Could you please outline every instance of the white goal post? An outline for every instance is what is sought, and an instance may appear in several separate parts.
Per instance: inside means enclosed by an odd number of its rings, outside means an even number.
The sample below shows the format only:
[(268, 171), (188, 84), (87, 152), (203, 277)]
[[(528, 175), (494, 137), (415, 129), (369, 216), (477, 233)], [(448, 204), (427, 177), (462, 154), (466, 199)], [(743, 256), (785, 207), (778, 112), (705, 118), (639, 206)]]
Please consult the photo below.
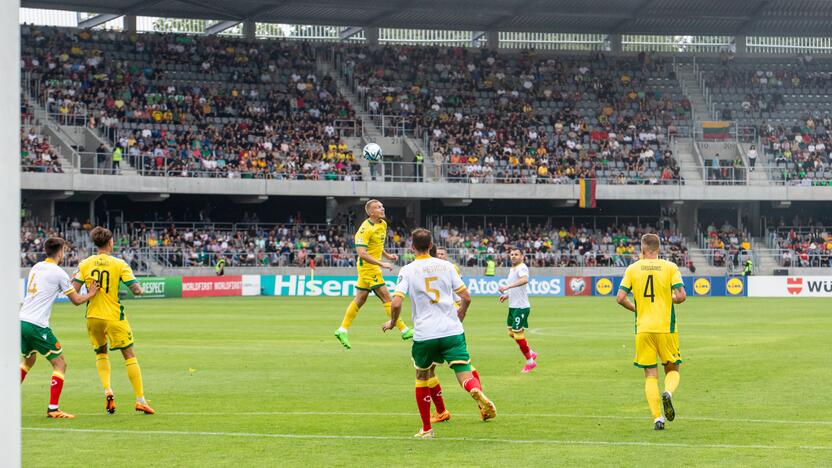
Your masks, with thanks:
[(20, 65), (19, 0), (2, 0), (0, 4), (0, 91), (0, 108), (5, 116), (0, 124), (0, 191), (0, 241), (5, 247), (0, 250), (0, 264), (6, 267), (0, 269), (0, 282), (3, 286), (0, 296), (0, 416), (0, 452), (3, 466), (16, 467), (21, 465), (21, 410), (19, 360), (20, 351), (19, 322), (18, 318), (20, 289), (20, 266), (19, 245), (21, 204), (20, 183)]

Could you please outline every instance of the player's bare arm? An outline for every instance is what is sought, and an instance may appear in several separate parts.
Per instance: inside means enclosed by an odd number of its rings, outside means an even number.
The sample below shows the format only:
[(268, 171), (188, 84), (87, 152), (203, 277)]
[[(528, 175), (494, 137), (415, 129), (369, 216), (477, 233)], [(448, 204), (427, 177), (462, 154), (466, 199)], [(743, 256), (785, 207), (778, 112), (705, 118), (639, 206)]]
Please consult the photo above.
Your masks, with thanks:
[(619, 290), (616, 297), (617, 303), (629, 311), (636, 312), (636, 307), (629, 298), (627, 292), (623, 290)]
[(394, 262), (399, 260), (399, 256), (396, 254), (390, 253), (386, 251), (383, 251), (382, 254), (383, 257)]
[(129, 286), (130, 291), (136, 296), (140, 296), (143, 295), (143, 290), (141, 286), (138, 282), (134, 283)]
[(471, 297), (469, 291), (466, 289), (464, 289), (456, 294), (460, 297), (460, 306), (457, 312), (458, 317), (460, 322), (464, 321), (467, 311), (471, 303)]
[(71, 303), (77, 306), (87, 302), (89, 300), (96, 295), (99, 289), (99, 284), (94, 281), (87, 289), (87, 293), (82, 295), (77, 291), (80, 289), (80, 285), (76, 283), (73, 285), (77, 292), (70, 292), (67, 296)]
[[(510, 289), (520, 287), (528, 284), (529, 280), (528, 276), (524, 276), (519, 279), (513, 283), (502, 286), (498, 288), (498, 292), (504, 293)], [(501, 299), (501, 301), (503, 300), (505, 299)]]
[(683, 286), (678, 286), (680, 287), (675, 288), (672, 295), (672, 299), (674, 304), (680, 304), (686, 301), (686, 292)]
[(375, 265), (392, 271), (393, 265), (387, 262), (383, 262), (376, 259), (369, 255), (366, 247), (362, 246), (356, 246), (356, 253), (358, 257), (368, 264)]
[(399, 317), (401, 312), (401, 308), (403, 300), (401, 296), (395, 295), (392, 300), (391, 307), (391, 311), (390, 320), (384, 323), (382, 326), (383, 333), (396, 327), (396, 323)]

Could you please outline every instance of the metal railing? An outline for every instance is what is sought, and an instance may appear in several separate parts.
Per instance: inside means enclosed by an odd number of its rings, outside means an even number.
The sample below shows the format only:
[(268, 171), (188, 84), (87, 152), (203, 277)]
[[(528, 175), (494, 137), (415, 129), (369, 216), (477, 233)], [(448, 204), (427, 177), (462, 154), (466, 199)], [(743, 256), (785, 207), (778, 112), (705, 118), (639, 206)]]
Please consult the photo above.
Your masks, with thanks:
[[(166, 247), (134, 249), (135, 254), (167, 267), (212, 267), (223, 257), (226, 261), (226, 267), (309, 267), (313, 259), (316, 267), (355, 267), (356, 257), (352, 250), (345, 252), (317, 252), (306, 249), (300, 249), (288, 253), (268, 252), (262, 249), (238, 250), (229, 250), (218, 252)], [(545, 252), (528, 252), (527, 257), (527, 265), (538, 267), (625, 267), (639, 259), (638, 253), (616, 253), (612, 251), (593, 250), (586, 253), (556, 250)], [(488, 260), (492, 259), (501, 267), (512, 266), (507, 253), (488, 253), (465, 248), (448, 248), (448, 253), (451, 260), (461, 266), (484, 268)], [(387, 248), (388, 252), (398, 255), (398, 261), (390, 263), (400, 267), (413, 260), (413, 252), (405, 248)], [(688, 265), (688, 257), (686, 253), (665, 251), (660, 257), (673, 261), (682, 266)]]

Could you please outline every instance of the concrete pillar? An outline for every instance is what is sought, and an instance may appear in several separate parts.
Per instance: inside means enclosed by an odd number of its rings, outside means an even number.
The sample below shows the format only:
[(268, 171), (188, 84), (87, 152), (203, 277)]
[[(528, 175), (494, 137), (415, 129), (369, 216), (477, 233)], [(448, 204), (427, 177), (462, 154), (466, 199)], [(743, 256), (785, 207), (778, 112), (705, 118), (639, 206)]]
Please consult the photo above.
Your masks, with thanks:
[(93, 199), (89, 201), (89, 217), (90, 221), (93, 225), (97, 225), (96, 221), (95, 212), (95, 199)]
[(338, 210), (338, 203), (336, 197), (326, 197), (326, 222), (329, 223), (336, 218)]
[(46, 224), (47, 225), (51, 224), (55, 214), (55, 201), (50, 199), (35, 199), (31, 200), (27, 200), (26, 205), (30, 212), (30, 216), (37, 222)]
[(690, 240), (694, 238), (698, 221), (698, 211), (699, 203), (697, 202), (686, 201), (682, 204), (674, 204), (671, 206), (675, 207), (676, 213), (676, 221), (677, 227), (683, 236)]
[(739, 35), (733, 37), (735, 49), (735, 55), (739, 56), (743, 56), (747, 55), (747, 36), (743, 35)]
[(246, 20), (248, 21), (243, 22), (243, 35), (244, 39), (248, 40), (252, 40), (256, 39), (256, 25), (255, 21), (251, 20)]
[(614, 54), (621, 53), (623, 49), (623, 38), (622, 34), (609, 34), (605, 36), (604, 45), (604, 51), (610, 52)]
[(372, 45), (379, 45), (379, 27), (371, 27), (365, 29), (365, 36), (367, 44)]
[(496, 51), (500, 48), (499, 31), (487, 31), (486, 33), (487, 45), (488, 49)]
[(421, 215), (421, 200), (413, 200), (407, 202), (406, 209), (406, 217), (413, 222), (414, 226), (421, 227), (425, 227), (425, 221)]
[(124, 31), (129, 32), (137, 32), (137, 17), (134, 15), (128, 15), (123, 18), (124, 26)]

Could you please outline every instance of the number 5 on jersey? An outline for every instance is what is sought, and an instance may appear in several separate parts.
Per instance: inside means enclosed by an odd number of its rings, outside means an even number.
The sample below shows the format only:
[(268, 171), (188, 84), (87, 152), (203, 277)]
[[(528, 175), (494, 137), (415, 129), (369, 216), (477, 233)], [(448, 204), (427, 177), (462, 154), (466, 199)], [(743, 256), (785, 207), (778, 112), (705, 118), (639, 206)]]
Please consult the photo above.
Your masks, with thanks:
[(431, 299), (430, 304), (437, 304), (440, 300), (440, 291), (436, 289), (431, 287), (431, 282), (438, 280), (438, 277), (434, 276), (432, 277), (427, 277), (424, 279), (425, 283), (425, 288), (428, 293), (432, 293), (434, 295), (434, 299)]

